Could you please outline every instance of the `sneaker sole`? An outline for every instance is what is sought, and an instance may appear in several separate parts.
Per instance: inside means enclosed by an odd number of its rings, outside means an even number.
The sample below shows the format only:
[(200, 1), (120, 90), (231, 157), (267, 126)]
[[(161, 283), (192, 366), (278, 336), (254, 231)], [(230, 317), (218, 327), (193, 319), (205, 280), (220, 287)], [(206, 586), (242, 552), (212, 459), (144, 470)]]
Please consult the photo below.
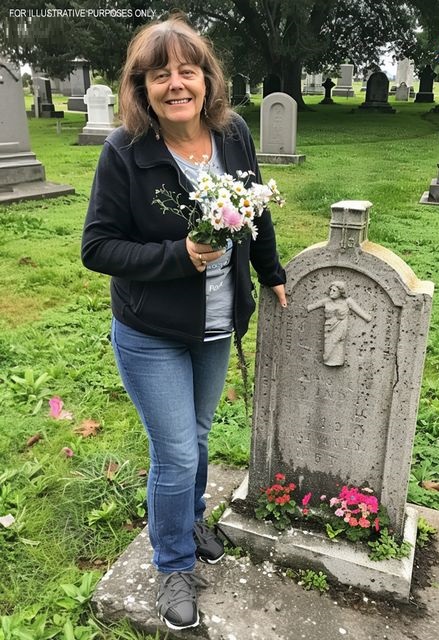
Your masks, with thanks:
[(166, 619), (164, 615), (160, 614), (158, 614), (159, 619), (166, 624), (167, 627), (173, 630), (183, 630), (185, 629), (197, 627), (199, 624), (199, 616), (197, 613), (197, 619), (195, 623), (183, 626), (179, 626), (175, 625)]
[(212, 564), (212, 565), (218, 563), (225, 555), (225, 553), (224, 553), (216, 559), (215, 560), (209, 559), (205, 557), (201, 556), (197, 556), (198, 560), (203, 563)]

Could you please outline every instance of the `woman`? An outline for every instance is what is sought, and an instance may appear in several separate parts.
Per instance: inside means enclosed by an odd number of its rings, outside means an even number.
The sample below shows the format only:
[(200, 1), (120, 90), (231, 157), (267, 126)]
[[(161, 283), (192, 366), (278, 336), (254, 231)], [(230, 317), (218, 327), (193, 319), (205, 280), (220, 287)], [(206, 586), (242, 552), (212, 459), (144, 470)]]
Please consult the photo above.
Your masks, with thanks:
[(107, 138), (96, 171), (83, 237), (82, 258), (87, 268), (112, 276), (111, 287), (113, 317), (112, 342), (120, 375), (148, 433), (151, 460), (147, 492), (149, 533), (153, 550), (153, 563), (161, 574), (157, 603), (159, 616), (174, 630), (198, 625), (194, 569), (196, 558), (215, 564), (224, 554), (223, 544), (203, 522), (204, 499), (207, 476), (207, 437), (226, 376), (232, 331), (239, 340), (245, 334), (254, 306), (249, 267), (250, 259), (262, 284), (272, 287), (281, 304), (285, 306), (285, 274), (277, 258), (274, 232), (268, 210), (257, 220), (258, 238), (219, 251), (189, 240), (186, 220), (173, 214), (164, 215), (153, 201), (162, 186), (181, 195), (181, 203), (187, 203), (199, 162), (208, 157), (211, 172), (235, 174), (237, 169), (254, 171), (259, 179), (254, 147), (246, 124), (228, 108), (224, 78), (208, 43), (179, 18), (149, 25), (136, 35), (129, 47), (120, 87), (120, 113), (123, 125)]

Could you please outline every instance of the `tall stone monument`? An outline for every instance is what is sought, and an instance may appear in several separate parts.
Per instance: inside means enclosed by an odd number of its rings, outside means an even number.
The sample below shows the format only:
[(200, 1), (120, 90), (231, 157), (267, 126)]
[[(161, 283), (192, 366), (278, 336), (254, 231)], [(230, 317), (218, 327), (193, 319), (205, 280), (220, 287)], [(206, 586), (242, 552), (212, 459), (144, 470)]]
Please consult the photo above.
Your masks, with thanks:
[(296, 153), (297, 113), (297, 103), (290, 95), (280, 92), (274, 92), (263, 99), (260, 114), (260, 139), (261, 151), (257, 155), (259, 163), (284, 164), (299, 163), (305, 161), (305, 156)]
[(232, 97), (231, 101), (233, 106), (244, 106), (250, 104), (250, 89), (249, 78), (241, 73), (236, 73), (232, 78)]
[(353, 77), (354, 65), (350, 64), (342, 64), (340, 67), (340, 75), (337, 80), (337, 84), (332, 93), (333, 97), (353, 97), (355, 94), (353, 88)]
[(110, 88), (104, 85), (93, 85), (88, 89), (83, 101), (87, 106), (87, 124), (83, 129), (78, 139), (79, 145), (97, 145), (102, 144), (107, 136), (113, 131), (115, 127), (113, 123), (114, 119), (114, 111), (115, 97)]
[(423, 69), (419, 75), (420, 82), (419, 91), (416, 95), (415, 102), (429, 103), (433, 103), (434, 101), (433, 83), (436, 77), (436, 73), (432, 69), (431, 65), (426, 65)]
[(408, 600), (413, 558), (374, 564), (357, 546), (340, 541), (336, 546), (322, 535), (293, 528), (279, 535), (271, 525), (253, 519), (254, 507), (263, 487), (271, 486), (275, 473), (285, 473), (288, 482), (297, 483), (300, 494), (337, 496), (342, 485), (372, 488), (381, 503), (387, 507), (393, 529), (414, 544), (416, 536), (416, 515), (405, 504), (434, 283), (419, 281), (407, 264), (389, 250), (368, 241), (367, 231), (370, 203), (363, 201), (343, 201), (333, 205), (329, 241), (312, 246), (299, 254), (286, 266), (288, 309), (281, 309), (269, 288), (261, 291), (259, 311), (252, 440), (248, 487), (242, 486), (235, 502), (247, 515), (229, 510), (221, 520), (221, 529), (237, 545), (247, 548), (256, 555), (288, 566), (320, 569), (345, 583)]
[(395, 90), (397, 90), (403, 82), (410, 90), (409, 97), (414, 97), (414, 90), (413, 86), (414, 78), (414, 63), (407, 58), (402, 59), (397, 61), (396, 74), (396, 85)]
[(319, 74), (307, 74), (305, 79), (305, 83), (302, 91), (303, 95), (324, 95), (324, 89), (322, 85), (322, 73)]
[(70, 94), (71, 96), (68, 101), (68, 110), (86, 112), (87, 108), (83, 98), (91, 84), (90, 69), (88, 61), (77, 57), (74, 61), (74, 68), (69, 77), (70, 83)]
[(43, 165), (37, 159), (30, 149), (30, 145), (22, 84), (19, 69), (5, 59), (0, 58), (0, 204), (9, 203), (20, 200), (50, 197), (74, 193), (74, 189), (67, 185), (60, 185), (45, 181), (45, 171)]

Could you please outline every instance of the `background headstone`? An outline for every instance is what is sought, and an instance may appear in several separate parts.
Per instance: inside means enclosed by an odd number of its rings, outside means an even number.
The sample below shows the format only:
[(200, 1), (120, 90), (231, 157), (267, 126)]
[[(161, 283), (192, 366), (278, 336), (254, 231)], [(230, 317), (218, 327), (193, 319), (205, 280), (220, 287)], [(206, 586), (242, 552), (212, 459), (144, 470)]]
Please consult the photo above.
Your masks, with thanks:
[(419, 91), (416, 95), (415, 102), (430, 103), (434, 102), (433, 82), (436, 77), (436, 73), (432, 69), (431, 64), (424, 67), (419, 76), (420, 83), (419, 87)]
[(396, 89), (395, 96), (395, 100), (398, 101), (408, 101), (409, 99), (410, 90), (408, 86), (403, 81)]
[(102, 144), (107, 136), (113, 131), (115, 127), (113, 123), (114, 119), (114, 110), (115, 98), (110, 88), (104, 85), (93, 85), (88, 90), (84, 97), (84, 101), (87, 106), (87, 123), (79, 137), (78, 141), (80, 145), (93, 144)]
[(39, 117), (46, 118), (64, 118), (64, 111), (56, 111), (52, 99), (51, 82), (49, 78), (38, 73), (32, 77), (33, 85), (34, 101), (28, 114), (31, 117), (35, 115), (35, 100), (37, 100), (38, 112)]
[[(368, 241), (367, 232), (370, 202), (344, 201), (332, 205), (329, 242), (315, 245), (303, 251), (286, 266), (288, 308), (277, 308), (275, 297), (269, 289), (263, 289), (260, 296), (251, 454), (247, 495), (242, 487), (242, 499), (246, 512), (251, 514), (263, 487), (271, 485), (277, 472), (285, 473), (288, 482), (298, 483), (298, 497), (310, 491), (315, 495), (337, 496), (342, 485), (371, 488), (388, 510), (392, 525), (397, 534), (416, 535), (416, 522), (409, 517), (405, 523), (407, 490), (434, 283), (419, 281), (407, 264), (389, 250)], [(241, 546), (255, 546), (259, 555), (265, 551), (286, 563), (317, 559), (329, 571), (343, 581), (374, 590), (394, 593), (397, 597), (409, 599), (411, 567), (395, 564), (374, 569), (347, 547), (343, 551), (317, 537), (288, 532), (278, 539), (265, 525), (230, 513), (220, 522), (226, 535)]]
[(405, 58), (397, 61), (396, 76), (396, 90), (404, 82), (408, 88), (409, 87), (410, 92), (409, 97), (414, 97), (414, 90), (413, 86), (414, 78), (414, 64), (409, 59)]
[(431, 181), (430, 186), (428, 191), (424, 192), (420, 200), (420, 204), (426, 204), (439, 205), (439, 163), (438, 166), (438, 176)]
[(69, 77), (71, 96), (68, 101), (68, 110), (86, 112), (87, 109), (83, 99), (87, 90), (91, 85), (90, 69), (88, 61), (83, 59), (78, 58), (74, 60), (75, 67)]
[(395, 111), (388, 102), (389, 86), (388, 78), (384, 72), (379, 71), (371, 74), (367, 83), (365, 102), (360, 105), (359, 108), (371, 109), (382, 112), (395, 113)]
[(296, 163), (302, 162), (306, 156), (296, 155), (297, 109), (297, 102), (290, 96), (281, 92), (275, 92), (264, 98), (261, 105), (260, 118), (260, 139), (261, 151), (258, 155), (259, 161), (277, 164)]
[(0, 57), (0, 203), (10, 203), (18, 200), (51, 197), (74, 193), (74, 189), (66, 185), (57, 185), (45, 181), (45, 173), (43, 165), (36, 158), (35, 154), (31, 152), (28, 130), (28, 124), (25, 109), (23, 90), (19, 68), (5, 59)]
[(241, 73), (237, 73), (232, 78), (232, 105), (235, 106), (241, 105), (242, 106), (246, 105), (250, 103), (250, 91), (249, 78)]
[(334, 104), (334, 102), (331, 96), (331, 92), (335, 84), (332, 80), (328, 77), (322, 85), (325, 91), (325, 96), (321, 102), (320, 100), (320, 104)]
[(337, 78), (337, 84), (332, 93), (333, 96), (342, 97), (352, 97), (355, 95), (352, 84), (353, 78), (354, 65), (350, 64), (342, 64), (340, 67), (340, 77)]
[(324, 89), (322, 85), (322, 73), (319, 74), (307, 74), (305, 79), (305, 83), (302, 91), (303, 95), (324, 95)]

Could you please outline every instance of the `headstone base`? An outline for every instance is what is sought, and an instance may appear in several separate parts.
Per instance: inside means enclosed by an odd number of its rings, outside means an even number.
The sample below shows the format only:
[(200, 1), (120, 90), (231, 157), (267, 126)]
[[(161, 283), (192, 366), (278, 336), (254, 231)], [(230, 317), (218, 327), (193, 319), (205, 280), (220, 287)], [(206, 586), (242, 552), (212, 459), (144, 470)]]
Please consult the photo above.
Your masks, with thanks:
[[(399, 560), (391, 560), (376, 562), (370, 560), (366, 552), (356, 545), (343, 540), (331, 541), (323, 533), (293, 528), (280, 533), (270, 524), (236, 513), (230, 507), (225, 511), (219, 523), (219, 528), (234, 545), (241, 547), (249, 552), (253, 560), (257, 561), (266, 558), (278, 565), (299, 569), (311, 569), (322, 572), (343, 584), (350, 585), (374, 593), (408, 602), (410, 590), (417, 530), (417, 511), (412, 507), (407, 506), (404, 538), (412, 545), (410, 557)], [(232, 504), (245, 501), (247, 494), (247, 479), (245, 479), (235, 494)]]
[(106, 138), (114, 131), (115, 127), (98, 127), (86, 126), (78, 137), (78, 145), (99, 145), (103, 144)]
[[(430, 186), (430, 191), (425, 191), (422, 196), (419, 202), (419, 204), (437, 205), (439, 205), (439, 197), (436, 196), (437, 200), (436, 198), (435, 200), (434, 193), (431, 192), (431, 188)], [(432, 181), (436, 184), (436, 180)]]
[(434, 93), (432, 92), (418, 92), (416, 95), (414, 102), (423, 103), (434, 103)]
[(257, 158), (259, 163), (264, 164), (299, 164), (305, 162), (306, 156), (302, 154), (277, 154), (257, 153)]
[(335, 97), (354, 97), (355, 93), (352, 87), (342, 87), (338, 86), (340, 87), (335, 87), (332, 92), (332, 96)]
[(6, 190), (0, 190), (0, 204), (8, 204), (25, 200), (31, 200), (58, 197), (60, 196), (74, 194), (75, 192), (74, 188), (68, 185), (58, 184), (45, 181), (34, 181), (11, 185), (5, 188)]
[(82, 96), (75, 96), (68, 99), (67, 108), (70, 111), (77, 111), (87, 113), (87, 106), (84, 102), (84, 100)]
[(334, 100), (331, 98), (325, 98), (318, 103), (320, 104), (334, 104)]
[(366, 109), (373, 110), (377, 112), (388, 113), (396, 113), (396, 110), (387, 103), (382, 103), (373, 101), (371, 102), (365, 102), (359, 105), (359, 109)]

